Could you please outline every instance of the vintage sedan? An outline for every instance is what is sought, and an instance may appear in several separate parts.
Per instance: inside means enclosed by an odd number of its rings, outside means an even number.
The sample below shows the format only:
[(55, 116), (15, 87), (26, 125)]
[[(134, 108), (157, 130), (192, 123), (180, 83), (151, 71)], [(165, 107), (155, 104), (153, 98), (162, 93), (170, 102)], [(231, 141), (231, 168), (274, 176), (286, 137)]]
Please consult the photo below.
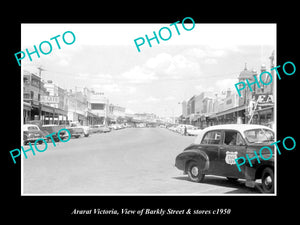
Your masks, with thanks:
[(201, 131), (202, 130), (194, 126), (188, 125), (186, 127), (186, 135), (191, 136), (197, 136)]
[(110, 132), (110, 128), (108, 126), (101, 124), (99, 125), (91, 125), (90, 128), (90, 132), (93, 133), (105, 133)]
[(58, 136), (58, 132), (65, 127), (61, 125), (48, 124), (50, 125), (43, 125), (41, 128), (41, 129), (46, 135), (46, 136), (50, 134), (54, 133), (56, 134), (47, 137), (47, 141), (50, 142), (51, 142), (51, 136), (55, 142), (59, 142), (61, 138), (61, 140), (63, 140), (68, 138), (68, 135), (66, 131), (62, 130), (59, 135), (60, 135), (60, 139)]
[[(44, 134), (37, 125), (31, 124), (24, 124), (23, 127), (23, 144), (25, 145), (29, 143), (29, 142), (32, 143), (39, 139), (42, 139), (47, 140), (47, 139)], [(42, 140), (38, 142), (40, 143), (44, 142)]]
[(205, 175), (214, 175), (227, 177), (231, 181), (235, 181), (238, 179), (246, 179), (245, 185), (249, 187), (255, 187), (255, 179), (261, 179), (262, 185), (262, 191), (266, 193), (274, 193), (274, 155), (273, 153), (269, 160), (260, 159), (260, 164), (255, 158), (251, 161), (252, 167), (247, 159), (246, 163), (241, 167), (241, 171), (239, 171), (235, 161), (236, 158), (245, 157), (247, 153), (250, 159), (255, 156), (254, 150), (257, 153), (258, 157), (269, 158), (271, 152), (266, 152), (262, 151), (262, 155), (259, 154), (259, 151), (262, 147), (267, 146), (271, 148), (274, 154), (274, 145), (270, 145), (274, 140), (274, 132), (268, 127), (260, 125), (238, 124), (228, 124), (224, 125), (219, 125), (208, 127), (202, 130), (195, 140), (193, 144), (184, 149), (176, 158), (175, 162), (175, 166), (189, 176), (190, 180), (197, 182), (203, 182)]

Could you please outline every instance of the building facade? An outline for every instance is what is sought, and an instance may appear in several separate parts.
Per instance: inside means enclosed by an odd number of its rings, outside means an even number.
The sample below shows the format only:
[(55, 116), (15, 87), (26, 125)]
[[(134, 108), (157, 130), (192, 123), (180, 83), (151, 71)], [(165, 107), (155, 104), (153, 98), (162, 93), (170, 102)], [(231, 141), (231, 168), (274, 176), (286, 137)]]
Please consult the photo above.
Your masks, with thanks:
[(41, 103), (41, 96), (47, 95), (46, 89), (45, 89), (40, 77), (37, 75), (33, 73), (27, 72), (29, 71), (24, 71), (23, 74), (23, 122), (26, 123), (27, 121), (34, 120), (40, 120), (40, 118), (42, 114), (45, 110), (43, 110), (43, 106)]
[(108, 124), (109, 102), (108, 98), (104, 95), (104, 93), (92, 91), (90, 93), (89, 100), (90, 108), (90, 112), (95, 115), (99, 118), (99, 123), (102, 124)]
[[(67, 125), (71, 122), (78, 122), (82, 125), (86, 125), (103, 124), (106, 120), (108, 113), (108, 98), (105, 97), (103, 93), (98, 93), (85, 87), (81, 89), (75, 87), (75, 90), (70, 90), (68, 91), (60, 87), (51, 80), (45, 81), (41, 80), (41, 77), (33, 73), (24, 70), (23, 75), (23, 124), (33, 120), (37, 121), (41, 124), (63, 124)], [(121, 115), (121, 111), (125, 113), (125, 109), (121, 107), (115, 106), (115, 112), (119, 115)]]
[(41, 102), (43, 106), (43, 108), (48, 109), (41, 115), (41, 119), (43, 122), (43, 124), (66, 124), (68, 119), (68, 109), (67, 94), (66, 90), (59, 87), (58, 85), (54, 84), (52, 80), (48, 80), (43, 82), (47, 93), (46, 95), (41, 96)]
[(113, 122), (117, 123), (121, 123), (125, 121), (126, 119), (126, 113), (125, 115), (126, 108), (124, 107), (112, 104), (109, 104), (108, 116), (111, 123)]
[[(236, 91), (229, 90), (218, 93), (208, 92), (202, 92), (198, 95), (195, 95), (187, 101), (187, 111), (182, 110), (181, 122), (185, 123), (188, 121), (188, 123), (196, 126), (202, 128), (213, 125), (221, 124), (244, 123), (260, 124), (273, 127), (274, 119), (274, 81), (268, 85), (263, 85), (260, 81), (258, 85), (251, 85), (252, 91), (247, 85), (241, 92), (241, 98)], [(243, 69), (238, 76), (239, 82), (245, 82), (253, 83), (255, 80), (255, 76), (257, 76), (259, 81), (259, 75), (263, 72), (269, 70), (266, 65), (261, 65), (259, 73), (255, 70), (248, 70), (245, 63), (244, 71)], [(270, 78), (265, 72), (261, 77), (264, 83), (268, 83)], [(270, 60), (270, 68), (274, 68), (274, 52), (272, 54), (269, 58)], [(274, 78), (274, 70), (273, 69), (271, 73)], [(188, 118), (190, 120), (183, 120), (184, 118)], [(181, 109), (184, 109), (183, 104)]]

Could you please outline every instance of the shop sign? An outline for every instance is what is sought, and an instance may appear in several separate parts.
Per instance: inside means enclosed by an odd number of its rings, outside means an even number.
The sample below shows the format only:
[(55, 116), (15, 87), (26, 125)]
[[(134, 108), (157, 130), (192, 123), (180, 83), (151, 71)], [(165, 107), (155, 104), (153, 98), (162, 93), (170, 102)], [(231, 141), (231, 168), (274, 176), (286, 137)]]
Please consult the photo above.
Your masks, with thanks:
[(255, 95), (255, 99), (257, 102), (259, 107), (260, 106), (270, 106), (274, 104), (274, 102), (273, 95), (267, 94), (260, 94), (258, 95), (259, 94)]
[(41, 102), (43, 103), (54, 104), (58, 104), (59, 102), (59, 97), (57, 96), (41, 96)]

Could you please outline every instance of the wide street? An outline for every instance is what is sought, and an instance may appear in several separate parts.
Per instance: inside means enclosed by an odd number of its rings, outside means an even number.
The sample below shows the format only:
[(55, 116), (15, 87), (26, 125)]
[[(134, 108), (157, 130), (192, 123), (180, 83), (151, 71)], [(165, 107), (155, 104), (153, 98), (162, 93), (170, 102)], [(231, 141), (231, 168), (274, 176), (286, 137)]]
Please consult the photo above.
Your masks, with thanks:
[[(48, 149), (44, 152), (36, 152), (35, 156), (28, 152), (28, 160), (23, 156), (22, 162), (23, 172), (23, 194), (60, 194), (83, 195), (87, 194), (94, 195), (112, 195), (137, 194), (142, 195), (153, 194), (165, 195), (188, 194), (196, 195), (201, 194), (205, 195), (220, 194), (256, 194), (260, 193), (258, 188), (246, 188), (243, 180), (233, 183), (229, 182), (226, 178), (213, 176), (206, 176), (204, 183), (195, 183), (190, 181), (187, 176), (177, 169), (174, 165), (176, 155), (179, 153), (194, 140), (194, 137), (182, 136), (164, 128), (127, 128), (103, 134), (93, 134), (88, 137), (81, 137), (78, 139), (72, 139), (65, 143), (59, 142), (55, 148), (52, 143), (48, 143)], [(25, 149), (30, 148), (26, 144)], [(39, 149), (43, 149), (42, 145)]]

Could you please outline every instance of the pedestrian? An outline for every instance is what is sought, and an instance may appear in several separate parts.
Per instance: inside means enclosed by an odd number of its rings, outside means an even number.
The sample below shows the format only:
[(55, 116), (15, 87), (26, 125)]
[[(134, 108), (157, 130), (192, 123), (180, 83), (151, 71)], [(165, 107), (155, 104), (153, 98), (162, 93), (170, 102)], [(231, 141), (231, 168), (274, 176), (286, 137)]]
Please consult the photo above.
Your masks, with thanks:
[(188, 127), (184, 126), (184, 136), (188, 135), (187, 134), (187, 128)]

